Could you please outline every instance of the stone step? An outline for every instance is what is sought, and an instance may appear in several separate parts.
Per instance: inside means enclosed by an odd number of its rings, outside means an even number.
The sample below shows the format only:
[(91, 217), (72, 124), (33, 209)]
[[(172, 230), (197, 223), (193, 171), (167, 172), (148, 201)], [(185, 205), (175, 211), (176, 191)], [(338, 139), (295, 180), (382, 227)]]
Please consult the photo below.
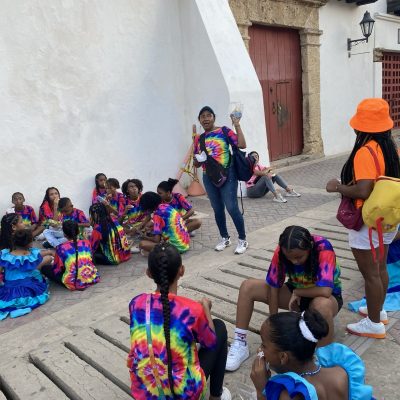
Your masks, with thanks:
[(70, 350), (80, 358), (102, 374), (117, 386), (130, 395), (130, 384), (129, 371), (126, 365), (128, 352), (122, 350), (106, 340), (95, 334), (92, 329), (85, 329), (65, 339), (65, 347)]
[(131, 396), (106, 378), (106, 377), (67, 348), (61, 343), (41, 347), (40, 349), (30, 353), (30, 358), (34, 365), (46, 375), (71, 399), (100, 400), (120, 399), (125, 400), (131, 399)]
[[(101, 337), (120, 349), (126, 352), (130, 352), (130, 326), (125, 321), (129, 322), (129, 318), (128, 313), (126, 315), (122, 316), (116, 314), (109, 317), (91, 326), (94, 330), (95, 334)], [(124, 316), (124, 320), (120, 319)]]
[[(10, 363), (0, 368), (0, 377), (2, 389), (7, 393), (9, 398), (14, 400), (23, 400), (27, 399), (32, 400), (47, 400), (51, 399), (64, 400), (68, 400), (69, 397), (56, 386), (51, 380), (32, 364), (27, 359), (19, 358)], [(5, 395), (0, 391), (0, 400), (6, 399)]]
[(322, 230), (329, 232), (340, 233), (346, 235), (348, 234), (349, 230), (341, 225), (336, 225), (329, 223), (325, 222), (323, 223), (319, 223), (312, 229), (317, 231)]

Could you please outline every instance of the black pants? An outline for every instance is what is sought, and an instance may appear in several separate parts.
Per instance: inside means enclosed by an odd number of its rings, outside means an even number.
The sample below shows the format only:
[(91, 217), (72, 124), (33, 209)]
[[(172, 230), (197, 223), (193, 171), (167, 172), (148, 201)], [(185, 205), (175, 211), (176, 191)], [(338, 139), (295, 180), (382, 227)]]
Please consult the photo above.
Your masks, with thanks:
[(62, 273), (56, 274), (54, 273), (54, 269), (53, 265), (45, 265), (40, 268), (41, 273), (49, 279), (59, 284), (63, 285), (62, 280)]
[(97, 266), (97, 264), (104, 265), (112, 265), (112, 264), (109, 260), (102, 252), (99, 251), (95, 253), (93, 259), (94, 257), (94, 262)]
[(227, 342), (227, 332), (225, 324), (221, 319), (213, 319), (217, 341), (216, 348), (212, 350), (203, 348), (200, 349), (198, 353), (200, 365), (204, 372), (207, 380), (210, 376), (210, 382), (209, 384), (211, 396), (218, 397), (222, 395), (224, 377), (226, 364), (228, 347)]

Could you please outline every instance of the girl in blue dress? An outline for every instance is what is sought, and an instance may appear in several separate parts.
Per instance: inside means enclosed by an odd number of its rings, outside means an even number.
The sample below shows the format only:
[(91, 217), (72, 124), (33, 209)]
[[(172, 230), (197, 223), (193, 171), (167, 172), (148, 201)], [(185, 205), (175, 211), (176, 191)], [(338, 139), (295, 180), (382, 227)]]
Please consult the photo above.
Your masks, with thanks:
[[(338, 343), (332, 343), (326, 346), (316, 349), (317, 342), (328, 334), (329, 329), (328, 324), (318, 311), (307, 310), (302, 313), (290, 312), (284, 312), (272, 315), (263, 324), (260, 332), (262, 343), (260, 350), (253, 364), (251, 378), (257, 390), (257, 399), (278, 400), (340, 400), (344, 399), (355, 400), (372, 400), (372, 388), (364, 383), (365, 369), (362, 359), (348, 347)], [(272, 378), (270, 368), (277, 373)]]
[(44, 259), (38, 248), (32, 248), (32, 243), (33, 239), (31, 230), (27, 229), (15, 231), (12, 237), (12, 249), (3, 249), (0, 253), (0, 267), (4, 272), (4, 280), (0, 287), (0, 320), (4, 319), (9, 315), (13, 318), (26, 314), (47, 301), (49, 297), (47, 280), (42, 276), (39, 270), (43, 264), (51, 262), (47, 255)]

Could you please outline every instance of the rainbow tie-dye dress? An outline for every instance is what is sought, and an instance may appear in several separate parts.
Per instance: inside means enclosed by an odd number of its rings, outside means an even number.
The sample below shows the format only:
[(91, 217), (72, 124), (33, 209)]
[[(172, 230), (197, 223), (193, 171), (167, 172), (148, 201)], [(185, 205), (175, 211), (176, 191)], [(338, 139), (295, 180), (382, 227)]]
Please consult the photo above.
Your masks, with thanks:
[[(178, 296), (170, 293), (169, 298), (171, 312), (170, 319), (170, 330), (174, 386), (175, 395), (181, 400), (196, 400), (205, 398), (206, 386), (206, 381), (204, 373), (200, 366), (196, 345), (197, 341), (203, 347), (213, 349), (216, 344), (216, 335), (209, 325), (201, 304), (188, 298)], [(142, 294), (132, 299), (129, 306), (130, 316), (131, 349), (129, 354), (127, 363), (131, 378), (131, 394), (135, 400), (154, 400), (159, 398), (157, 386), (150, 363), (149, 352), (147, 343), (145, 310), (147, 294)], [(167, 354), (164, 334), (162, 305), (159, 292), (151, 295), (151, 311), (150, 315), (153, 349), (156, 363), (166, 400), (172, 400), (171, 392), (169, 386), (167, 366)]]

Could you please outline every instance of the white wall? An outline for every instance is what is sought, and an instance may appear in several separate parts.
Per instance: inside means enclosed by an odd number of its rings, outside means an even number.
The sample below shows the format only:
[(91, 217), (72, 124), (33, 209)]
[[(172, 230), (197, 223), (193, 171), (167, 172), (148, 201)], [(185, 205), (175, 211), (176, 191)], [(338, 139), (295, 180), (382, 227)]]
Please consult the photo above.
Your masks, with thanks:
[(241, 101), (245, 103), (243, 126), (250, 146), (266, 156), (265, 131), (261, 89), (226, 0), (216, 2), (212, 0), (51, 0), (2, 1), (0, 17), (0, 128), (1, 184), (0, 211), (9, 207), (12, 191), (23, 191), (27, 204), (38, 207), (48, 186), (58, 186), (62, 196), (70, 196), (75, 206), (87, 211), (95, 173), (102, 172), (123, 182), (126, 178), (137, 177), (143, 180), (146, 190), (154, 190), (159, 181), (176, 175), (191, 141), (191, 124), (196, 121), (198, 111), (205, 103), (214, 107), (220, 124), (228, 122), (228, 106), (230, 101)]
[[(320, 29), (324, 31), (321, 40), (321, 125), (325, 154), (330, 155), (350, 150), (353, 146), (355, 137), (351, 128), (348, 123), (351, 116), (355, 113), (357, 105), (364, 97), (381, 97), (381, 63), (373, 63), (373, 49), (384, 41), (389, 44), (387, 38), (393, 34), (388, 31), (388, 23), (377, 19), (375, 25), (373, 33), (368, 43), (362, 43), (352, 48), (351, 57), (348, 57), (347, 46), (347, 38), (358, 39), (363, 37), (359, 24), (363, 17), (364, 13), (368, 10), (374, 19), (377, 12), (386, 12), (386, 0), (381, 0), (372, 4), (361, 6), (330, 0), (327, 5), (320, 8)], [(398, 45), (389, 48), (400, 49)], [(397, 29), (395, 39), (397, 43)]]

